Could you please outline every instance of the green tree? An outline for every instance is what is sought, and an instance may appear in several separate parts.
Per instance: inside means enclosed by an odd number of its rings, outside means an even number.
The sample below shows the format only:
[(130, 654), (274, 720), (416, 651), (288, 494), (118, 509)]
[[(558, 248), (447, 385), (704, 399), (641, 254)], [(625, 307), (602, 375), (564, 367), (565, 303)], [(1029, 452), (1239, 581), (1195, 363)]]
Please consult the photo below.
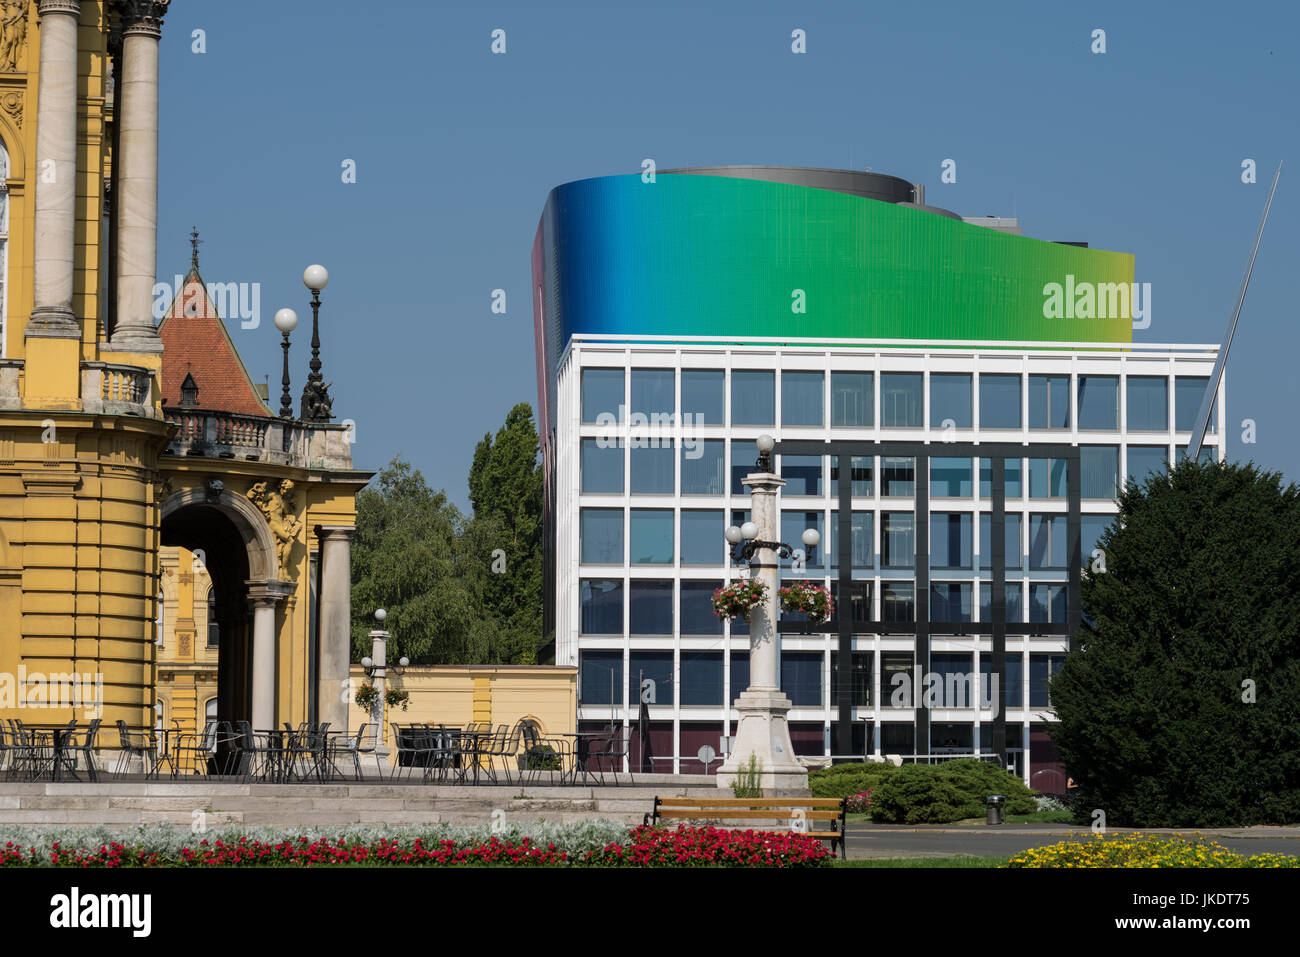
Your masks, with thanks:
[(1049, 688), (1060, 723), (1052, 731), (1068, 772), (1078, 785), (1079, 820), (1090, 820), (1094, 808), (1103, 810), (1110, 826), (1213, 826), (1300, 822), (1300, 576), (1300, 489), (1250, 465), (1186, 463), (1121, 492), (1117, 519), (1098, 542), (1105, 555), (1105, 571), (1086, 575), (1081, 592), (1085, 619), (1078, 642)]
[(414, 661), (429, 663), (477, 663), (485, 657), (485, 633), (475, 626), (480, 616), (473, 586), (460, 541), (466, 522), (461, 512), (448, 502), (444, 493), (431, 491), (420, 472), (398, 457), (379, 473), (372, 486), (357, 495), (357, 520), (353, 544), (352, 589), (354, 660), (371, 653), (369, 631), (374, 627), (373, 610), (382, 606), (389, 614), (384, 627), (396, 636), (389, 656), (406, 655)]
[(480, 574), (476, 575), (476, 592), (482, 603), (483, 617), (491, 622), (494, 633), (493, 657), (505, 663), (535, 663), (538, 651), (545, 641), (542, 631), (543, 548), (542, 537), (542, 473), (539, 457), (539, 442), (530, 404), (520, 403), (512, 408), (494, 439), (487, 433), (476, 447), (468, 479), (473, 515), (466, 533), (465, 549), (468, 559)]

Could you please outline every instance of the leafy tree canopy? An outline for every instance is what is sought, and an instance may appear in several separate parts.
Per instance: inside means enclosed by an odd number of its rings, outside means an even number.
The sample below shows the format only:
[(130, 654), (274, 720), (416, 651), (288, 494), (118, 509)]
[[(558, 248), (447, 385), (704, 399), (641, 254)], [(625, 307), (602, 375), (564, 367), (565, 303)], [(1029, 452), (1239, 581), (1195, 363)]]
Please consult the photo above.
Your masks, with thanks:
[(1083, 820), (1102, 808), (1109, 826), (1212, 826), (1300, 822), (1300, 560), (1300, 489), (1249, 465), (1184, 462), (1120, 493), (1118, 518), (1098, 541), (1105, 554), (1105, 572), (1084, 575), (1082, 598), (1085, 620), (1076, 646), (1051, 684), (1051, 700), (1061, 722), (1051, 733), (1078, 788), (1078, 807)]

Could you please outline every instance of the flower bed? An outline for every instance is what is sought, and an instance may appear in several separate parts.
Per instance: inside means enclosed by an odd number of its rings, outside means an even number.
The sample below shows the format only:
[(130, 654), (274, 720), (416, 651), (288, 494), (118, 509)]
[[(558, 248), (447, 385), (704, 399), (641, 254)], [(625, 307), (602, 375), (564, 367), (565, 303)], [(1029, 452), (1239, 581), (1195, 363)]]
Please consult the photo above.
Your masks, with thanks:
[(454, 866), (605, 866), (638, 867), (727, 866), (784, 868), (820, 866), (832, 857), (818, 839), (791, 832), (728, 831), (723, 829), (680, 827), (675, 830), (642, 826), (623, 833), (625, 839), (582, 851), (569, 851), (553, 842), (540, 844), (527, 837), (465, 842), (449, 838), (437, 841), (383, 837), (368, 842), (342, 837), (261, 839), (245, 836), (234, 839), (215, 837), (184, 843), (174, 851), (154, 849), (143, 843), (127, 844), (115, 840), (100, 844), (81, 841), (66, 846), (58, 839), (46, 847), (9, 841), (0, 847), (0, 867), (31, 866), (91, 868), (161, 867)]
[(1012, 857), (1005, 866), (1011, 868), (1300, 868), (1300, 857), (1271, 853), (1247, 856), (1234, 852), (1214, 842), (1198, 839), (1189, 841), (1179, 837), (1167, 838), (1152, 835), (1124, 834), (1100, 836), (1084, 841), (1064, 841), (1056, 844), (1030, 849)]

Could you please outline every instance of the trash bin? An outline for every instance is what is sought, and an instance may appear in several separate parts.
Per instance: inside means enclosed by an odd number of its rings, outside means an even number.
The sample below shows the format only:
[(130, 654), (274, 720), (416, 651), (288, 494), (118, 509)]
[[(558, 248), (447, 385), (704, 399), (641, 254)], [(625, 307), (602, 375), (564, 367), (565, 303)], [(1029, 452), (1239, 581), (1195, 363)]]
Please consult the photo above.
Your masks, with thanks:
[(1005, 796), (997, 795), (991, 795), (986, 797), (986, 825), (1000, 825), (1004, 823), (1004, 814)]

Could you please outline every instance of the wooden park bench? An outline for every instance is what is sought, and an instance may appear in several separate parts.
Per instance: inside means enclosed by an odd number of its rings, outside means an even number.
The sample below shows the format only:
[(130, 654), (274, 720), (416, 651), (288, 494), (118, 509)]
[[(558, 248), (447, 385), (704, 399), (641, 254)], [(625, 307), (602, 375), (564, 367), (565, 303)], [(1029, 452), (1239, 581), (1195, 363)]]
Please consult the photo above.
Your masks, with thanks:
[(830, 843), (833, 854), (837, 843), (842, 858), (846, 857), (845, 838), (846, 800), (837, 798), (696, 798), (656, 796), (653, 811), (645, 815), (644, 824), (657, 826), (664, 818), (736, 827), (742, 825), (727, 822), (745, 822), (745, 826), (752, 826), (751, 822), (766, 821), (783, 823), (791, 829)]

